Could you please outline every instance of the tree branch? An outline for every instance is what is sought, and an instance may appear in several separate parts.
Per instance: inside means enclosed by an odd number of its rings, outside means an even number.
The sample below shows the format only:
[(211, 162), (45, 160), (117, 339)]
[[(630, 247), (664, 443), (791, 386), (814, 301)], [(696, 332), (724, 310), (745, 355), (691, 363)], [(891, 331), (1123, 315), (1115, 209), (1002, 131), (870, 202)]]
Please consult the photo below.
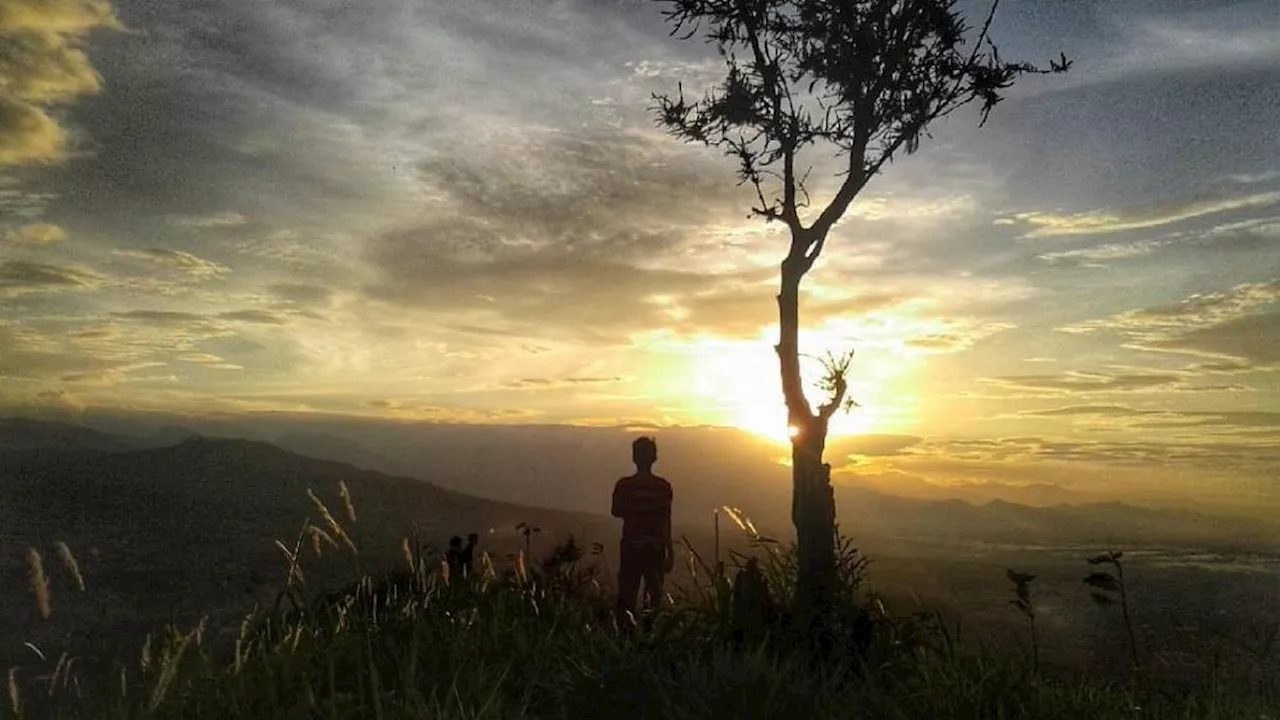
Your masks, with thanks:
[(823, 362), (825, 373), (819, 387), (828, 392), (828, 401), (819, 407), (818, 416), (825, 423), (841, 408), (852, 404), (846, 397), (848, 387), (847, 382), (849, 369), (854, 355), (852, 350), (837, 357), (829, 353), (824, 357)]

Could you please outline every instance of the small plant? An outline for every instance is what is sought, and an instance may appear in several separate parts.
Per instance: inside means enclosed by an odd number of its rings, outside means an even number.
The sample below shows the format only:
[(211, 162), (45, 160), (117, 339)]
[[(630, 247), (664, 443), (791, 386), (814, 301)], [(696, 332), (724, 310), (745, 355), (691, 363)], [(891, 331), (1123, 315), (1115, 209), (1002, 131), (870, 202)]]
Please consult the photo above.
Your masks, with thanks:
[(1115, 570), (1115, 574), (1104, 571), (1095, 571), (1086, 576), (1083, 582), (1092, 589), (1091, 596), (1094, 601), (1102, 606), (1120, 605), (1127, 635), (1132, 665), (1135, 675), (1141, 671), (1136, 641), (1124, 578), (1123, 552), (1111, 551), (1086, 559), (1091, 566), (1111, 565)]
[(1035, 575), (1023, 573), (1008, 569), (1006, 573), (1008, 578), (1013, 585), (1014, 598), (1009, 603), (1028, 619), (1030, 628), (1034, 668), (1039, 673), (1040, 664), (1038, 648), (1038, 636), (1036, 626), (1036, 615), (1031, 596), (1031, 583), (1036, 579)]
[(47, 620), (51, 617), (52, 609), (51, 598), (48, 577), (45, 572), (41, 555), (35, 548), (29, 548), (27, 555), (27, 560), (29, 571), (29, 577), (31, 590), (35, 597), (37, 609), (42, 619)]
[(603, 551), (603, 546), (598, 543), (593, 543), (590, 549), (583, 547), (577, 540), (574, 534), (570, 533), (564, 542), (557, 544), (541, 562), (541, 571), (548, 589), (563, 595), (581, 595), (594, 586), (599, 569), (595, 564), (583, 565), (584, 559), (590, 556), (599, 556)]
[(527, 560), (531, 558), (531, 554), (532, 536), (542, 532), (542, 528), (523, 522), (516, 524), (516, 530), (523, 535), (525, 543), (525, 549), (524, 556)]

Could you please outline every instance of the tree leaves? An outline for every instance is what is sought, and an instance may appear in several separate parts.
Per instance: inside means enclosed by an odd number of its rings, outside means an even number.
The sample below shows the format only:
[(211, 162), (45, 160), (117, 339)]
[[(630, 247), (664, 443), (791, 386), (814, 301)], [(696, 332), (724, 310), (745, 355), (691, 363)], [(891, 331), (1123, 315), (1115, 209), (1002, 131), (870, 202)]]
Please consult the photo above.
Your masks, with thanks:
[(1100, 554), (1086, 560), (1089, 564), (1094, 565), (1108, 564), (1117, 565), (1119, 561), (1123, 556), (1123, 552), (1110, 551), (1106, 553)]
[(1109, 573), (1103, 572), (1095, 572), (1087, 576), (1084, 580), (1085, 584), (1103, 591), (1110, 592), (1120, 592), (1120, 586), (1116, 578)]
[(1032, 574), (1023, 573), (1008, 569), (1005, 574), (1014, 586), (1015, 599), (1010, 600), (1010, 604), (1017, 608), (1023, 614), (1029, 618), (1034, 618), (1035, 613), (1030, 594), (1030, 583), (1035, 580), (1036, 576)]
[(1091, 592), (1090, 596), (1098, 605), (1105, 606), (1115, 605), (1116, 601), (1112, 597), (1102, 593), (1096, 592)]
[[(672, 35), (687, 40), (700, 33), (716, 49), (725, 66), (724, 80), (697, 101), (686, 100), (683, 86), (673, 95), (654, 94), (657, 124), (678, 138), (719, 149), (739, 160), (739, 181), (753, 183), (762, 203), (752, 211), (767, 220), (784, 220), (796, 236), (810, 229), (823, 238), (865, 183), (899, 152), (914, 153), (933, 122), (974, 101), (980, 103), (982, 122), (1021, 75), (1067, 72), (1071, 65), (1063, 53), (1044, 70), (1024, 62), (1004, 62), (988, 31), (999, 3), (993, 3), (980, 28), (969, 26), (954, 0), (663, 0)], [(799, 216), (806, 172), (795, 164), (800, 151), (820, 145), (849, 158), (845, 186), (807, 229)]]
[(1122, 567), (1120, 563), (1123, 552), (1111, 551), (1085, 559), (1091, 566), (1112, 565), (1120, 575), (1120, 578), (1110, 572), (1102, 571), (1091, 572), (1083, 579), (1083, 583), (1091, 589), (1090, 596), (1095, 603), (1104, 607), (1120, 604), (1124, 605), (1124, 593)]

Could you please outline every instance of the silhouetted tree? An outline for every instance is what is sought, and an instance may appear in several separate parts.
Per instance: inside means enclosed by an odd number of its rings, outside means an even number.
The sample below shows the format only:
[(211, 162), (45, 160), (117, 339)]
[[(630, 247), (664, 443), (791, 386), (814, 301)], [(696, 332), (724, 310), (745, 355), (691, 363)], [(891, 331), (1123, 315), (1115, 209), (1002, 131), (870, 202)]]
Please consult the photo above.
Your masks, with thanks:
[(1117, 597), (1121, 610), (1127, 636), (1133, 670), (1136, 678), (1140, 676), (1141, 668), (1136, 640), (1130, 611), (1129, 600), (1124, 578), (1123, 552), (1111, 551), (1086, 559), (1091, 566), (1111, 565), (1116, 571), (1115, 575), (1105, 571), (1092, 572), (1084, 578), (1084, 584), (1092, 588), (1091, 597), (1098, 604), (1105, 607), (1117, 604)]
[(1005, 574), (1013, 585), (1014, 598), (1009, 601), (1012, 605), (1029, 620), (1030, 634), (1032, 643), (1033, 661), (1036, 672), (1039, 672), (1040, 663), (1039, 657), (1035, 607), (1031, 597), (1031, 584), (1037, 576), (1031, 574), (1023, 573), (1008, 569)]
[[(958, 0), (663, 0), (671, 32), (685, 40), (701, 33), (718, 50), (726, 69), (724, 80), (699, 100), (687, 100), (682, 86), (676, 95), (655, 94), (657, 123), (677, 137), (721, 150), (737, 160), (740, 183), (751, 183), (759, 200), (751, 214), (783, 224), (789, 233), (789, 249), (782, 263), (778, 305), (781, 336), (776, 346), (793, 447), (793, 520), (798, 537), (797, 613), (808, 622), (823, 618), (835, 570), (835, 513), (829, 466), (822, 461), (829, 420), (846, 402), (848, 356), (827, 362), (826, 401), (813, 411), (801, 381), (798, 340), (800, 283), (822, 252), (832, 228), (864, 187), (899, 151), (914, 152), (931, 123), (975, 101), (980, 102), (982, 123), (1013, 82), (1026, 73), (1066, 72), (1070, 63), (1063, 57), (1044, 71), (1030, 64), (1003, 62), (988, 32), (999, 2), (994, 3), (976, 35), (957, 9)], [(800, 153), (813, 150), (844, 159), (837, 192), (821, 206), (811, 208), (805, 182), (811, 168), (802, 164)]]

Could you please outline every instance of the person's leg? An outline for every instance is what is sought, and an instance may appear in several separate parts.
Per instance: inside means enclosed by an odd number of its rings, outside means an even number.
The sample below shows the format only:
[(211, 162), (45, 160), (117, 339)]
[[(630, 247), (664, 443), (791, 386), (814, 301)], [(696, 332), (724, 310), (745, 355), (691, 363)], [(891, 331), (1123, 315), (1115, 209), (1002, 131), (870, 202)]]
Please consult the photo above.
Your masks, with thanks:
[(635, 604), (640, 587), (642, 571), (641, 563), (637, 562), (636, 549), (622, 546), (620, 552), (620, 558), (617, 587), (618, 592), (617, 603), (620, 611), (634, 610)]
[(657, 607), (661, 603), (663, 595), (665, 548), (646, 548), (643, 572), (644, 588), (646, 599), (646, 606), (650, 608)]

